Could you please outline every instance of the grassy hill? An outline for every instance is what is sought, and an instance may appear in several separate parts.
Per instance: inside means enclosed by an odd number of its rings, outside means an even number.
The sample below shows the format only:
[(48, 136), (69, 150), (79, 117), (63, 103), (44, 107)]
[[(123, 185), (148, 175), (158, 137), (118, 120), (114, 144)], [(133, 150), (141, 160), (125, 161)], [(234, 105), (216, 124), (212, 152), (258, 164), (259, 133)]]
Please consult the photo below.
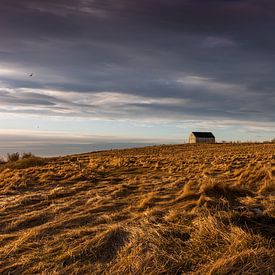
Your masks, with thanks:
[(274, 144), (217, 144), (215, 145), (186, 145), (158, 146), (135, 149), (106, 151), (35, 161), (18, 160), (14, 165), (0, 164), (0, 274), (7, 274), (161, 274), (275, 274), (275, 181), (275, 149)]

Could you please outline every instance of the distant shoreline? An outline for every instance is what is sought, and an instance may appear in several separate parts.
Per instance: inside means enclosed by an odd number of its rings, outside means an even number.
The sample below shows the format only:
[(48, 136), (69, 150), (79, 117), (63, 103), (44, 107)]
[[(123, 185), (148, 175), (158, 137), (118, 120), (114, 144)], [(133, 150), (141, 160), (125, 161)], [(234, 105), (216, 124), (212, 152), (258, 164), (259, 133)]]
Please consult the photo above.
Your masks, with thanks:
[[(73, 155), (78, 155), (94, 153), (103, 152), (113, 150), (129, 149), (140, 148), (151, 146), (161, 146), (184, 145), (182, 144), (189, 145), (189, 143), (139, 143), (106, 143), (84, 144), (37, 144), (26, 146), (20, 146), (0, 147), (0, 156), (5, 157), (9, 153), (13, 153), (18, 152), (21, 154), (30, 152), (35, 155), (43, 157), (55, 157)], [(216, 142), (215, 145), (230, 144), (237, 144), (235, 145), (244, 144), (259, 144), (272, 143), (270, 142)], [(199, 144), (192, 144), (196, 146)]]

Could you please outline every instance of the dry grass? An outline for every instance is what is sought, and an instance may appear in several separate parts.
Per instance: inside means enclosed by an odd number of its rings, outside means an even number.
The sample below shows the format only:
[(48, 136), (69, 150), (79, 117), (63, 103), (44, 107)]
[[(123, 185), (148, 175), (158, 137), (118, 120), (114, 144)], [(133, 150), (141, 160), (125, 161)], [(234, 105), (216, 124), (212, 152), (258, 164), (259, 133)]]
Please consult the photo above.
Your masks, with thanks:
[(217, 144), (215, 145), (185, 145), (150, 147), (140, 149), (118, 150), (78, 155), (52, 159), (39, 159), (33, 156), (17, 161), (12, 165), (2, 164), (0, 175), (0, 274), (7, 274), (258, 274), (275, 274), (275, 181), (274, 144)]

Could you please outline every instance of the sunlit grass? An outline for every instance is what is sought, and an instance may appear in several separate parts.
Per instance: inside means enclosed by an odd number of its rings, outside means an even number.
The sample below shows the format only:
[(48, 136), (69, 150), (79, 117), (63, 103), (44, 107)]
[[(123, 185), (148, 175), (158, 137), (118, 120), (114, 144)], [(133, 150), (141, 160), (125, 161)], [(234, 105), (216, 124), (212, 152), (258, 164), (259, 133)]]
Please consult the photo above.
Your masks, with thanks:
[(6, 274), (88, 274), (245, 274), (273, 274), (275, 270), (274, 262), (275, 204), (275, 165), (274, 161), (275, 149), (273, 144), (218, 144), (214, 145), (183, 145), (150, 147), (138, 149), (118, 150), (49, 159), (41, 158), (28, 154), (16, 160), (0, 164), (0, 274)]

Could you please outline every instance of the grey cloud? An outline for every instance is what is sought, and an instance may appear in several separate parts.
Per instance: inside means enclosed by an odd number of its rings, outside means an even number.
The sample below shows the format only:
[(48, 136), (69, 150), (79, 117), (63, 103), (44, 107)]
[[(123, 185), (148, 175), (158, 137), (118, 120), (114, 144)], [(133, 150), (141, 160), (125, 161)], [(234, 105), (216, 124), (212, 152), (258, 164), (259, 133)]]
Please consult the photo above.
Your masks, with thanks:
[[(56, 97), (50, 98), (35, 94), (23, 94), (8, 99), (3, 97), (3, 103), (45, 105), (48, 109), (42, 114), (58, 113), (58, 108), (71, 110), (71, 115), (79, 115), (88, 116), (95, 113), (104, 117), (150, 116), (183, 118), (184, 116), (237, 118), (258, 121), (274, 121), (274, 103), (275, 39), (273, 34), (275, 25), (275, 5), (273, 1), (264, 0), (260, 1), (198, 1), (163, 1), (143, 0), (139, 1), (113, 0), (68, 1), (62, 0), (40, 1), (28, 0), (22, 1), (11, 0), (1, 2), (0, 35), (7, 38), (0, 43), (0, 64), (9, 65), (14, 68), (22, 67), (26, 72), (35, 70), (35, 77), (31, 79), (17, 76), (0, 76), (0, 80), (14, 88), (23, 88), (58, 90), (83, 94), (93, 94), (105, 91), (136, 95), (151, 98), (162, 98), (167, 97), (190, 100), (190, 105), (186, 108), (160, 104), (126, 104), (120, 107), (121, 113), (113, 106), (107, 114), (102, 106), (98, 107), (91, 104), (80, 104), (70, 101), (65, 102)], [(174, 79), (185, 76), (194, 76), (206, 78), (225, 85), (218, 90), (206, 85), (197, 86), (179, 85)]]
[(55, 106), (58, 100), (55, 98), (50, 96), (44, 95), (42, 95), (38, 93), (25, 92), (19, 91), (10, 93), (10, 92), (4, 90), (0, 91), (0, 98), (1, 106), (5, 105), (9, 105), (14, 107), (16, 110), (16, 107), (24, 105), (32, 105), (37, 106), (35, 105), (44, 106)]

